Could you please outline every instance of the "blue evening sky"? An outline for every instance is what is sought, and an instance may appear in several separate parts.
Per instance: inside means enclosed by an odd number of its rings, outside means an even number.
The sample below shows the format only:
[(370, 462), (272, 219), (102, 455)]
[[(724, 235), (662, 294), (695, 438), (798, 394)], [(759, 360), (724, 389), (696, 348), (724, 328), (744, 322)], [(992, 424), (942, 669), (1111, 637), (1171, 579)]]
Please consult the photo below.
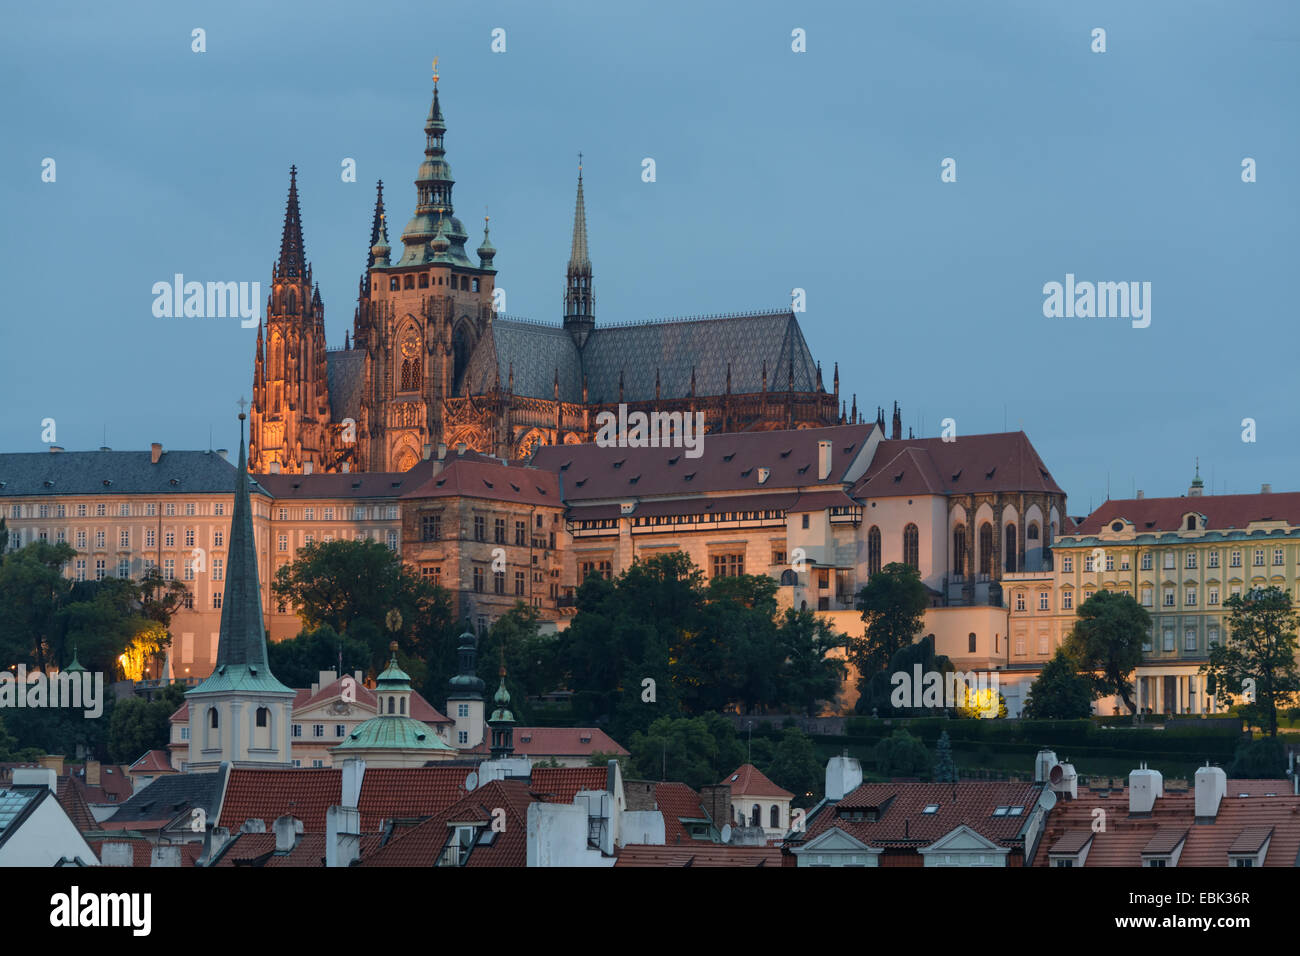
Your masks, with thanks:
[[(583, 152), (598, 323), (780, 307), (796, 286), (808, 290), (802, 328), (830, 386), (832, 363), (868, 418), (897, 398), (917, 434), (932, 435), (952, 416), (960, 435), (1024, 427), (1080, 514), (1112, 495), (1183, 493), (1197, 458), (1216, 491), (1300, 490), (1295, 467), (1300, 420), (1294, 396), (1297, 186), (1300, 5), (1288, 2), (1069, 2), (1046, 0), (793, 3), (274, 3), (42, 3), (8, 7), (0, 40), (4, 143), (0, 158), (5, 294), (0, 451), (41, 450), (41, 419), (55, 418), (59, 445), (190, 448), (236, 445), (235, 400), (251, 391), (254, 332), (233, 319), (155, 319), (151, 285), (169, 279), (268, 281), (279, 242), (290, 163), (297, 163), (307, 252), (322, 292), (331, 347), (350, 329), (378, 177), (384, 179), (393, 245), (411, 212), (436, 54), (458, 212), (478, 246), (486, 204), (509, 314), (559, 322), (579, 149)], [(1042, 286), (1069, 273), (1081, 280), (1151, 282), (1152, 321), (1044, 318)], [(944, 157), (957, 160), (957, 183), (939, 181)], [(357, 160), (358, 183), (340, 181), (343, 158)], [(207, 53), (191, 53), (192, 28), (206, 29)], [(1258, 182), (1241, 182), (1242, 158), (1258, 162)], [(655, 158), (658, 182), (641, 182), (642, 158)], [(1106, 29), (1106, 53), (1091, 53), (1093, 27)], [(807, 31), (807, 53), (791, 52), (793, 28)], [(1257, 443), (1240, 440), (1245, 417), (1257, 420)], [(41, 182), (43, 158), (56, 160), (57, 182)], [(490, 51), (495, 27), (506, 30), (506, 53)]]

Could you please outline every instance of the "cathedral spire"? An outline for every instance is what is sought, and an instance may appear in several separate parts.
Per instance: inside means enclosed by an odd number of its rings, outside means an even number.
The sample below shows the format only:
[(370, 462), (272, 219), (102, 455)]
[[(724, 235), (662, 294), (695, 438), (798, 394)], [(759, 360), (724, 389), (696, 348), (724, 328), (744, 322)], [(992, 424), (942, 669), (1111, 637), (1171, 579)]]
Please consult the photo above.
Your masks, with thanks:
[(305, 256), (298, 194), (296, 184), (296, 166), (291, 166), (291, 179), (282, 234), (282, 241), (280, 253), (275, 272), (276, 278), (299, 278), (303, 276), (305, 267)]
[(592, 266), (589, 257), (581, 159), (579, 153), (579, 169), (570, 258), (566, 273), (565, 305), (564, 326), (570, 333), (578, 347), (582, 348), (594, 327), (594, 295), (592, 289)]
[(435, 71), (433, 98), (424, 129), (426, 137), (425, 158), (418, 168), (416, 181), (417, 201), (415, 212), (403, 231), (401, 240), (405, 248), (396, 266), (425, 265), (434, 259), (433, 241), (439, 234), (439, 218), (444, 219), (443, 236), (447, 244), (442, 250), (444, 260), (461, 266), (474, 267), (465, 254), (465, 244), (468, 238), (463, 225), (453, 214), (452, 191), (454, 181), (450, 167), (445, 158), (444, 140), (446, 129), (438, 92), (438, 75)]
[(383, 183), (380, 179), (377, 184), (377, 196), (372, 224), (372, 230), (370, 240), (367, 264), (367, 270), (374, 266), (376, 258), (374, 248), (382, 239), (385, 246), (387, 245), (387, 231), (385, 217), (383, 197)]

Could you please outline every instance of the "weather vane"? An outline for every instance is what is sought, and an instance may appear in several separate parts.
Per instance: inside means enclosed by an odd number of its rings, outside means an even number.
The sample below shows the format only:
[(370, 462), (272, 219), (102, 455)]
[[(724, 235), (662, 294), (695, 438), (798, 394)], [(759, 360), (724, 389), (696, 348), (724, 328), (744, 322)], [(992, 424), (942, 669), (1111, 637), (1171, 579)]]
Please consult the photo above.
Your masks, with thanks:
[(241, 418), (248, 403), (241, 394), (241, 397), (237, 403), (236, 403), (240, 410)]
[(438, 57), (435, 57), (432, 62), (433, 71), (432, 78), (435, 85), (436, 85), (439, 79), (438, 68)]

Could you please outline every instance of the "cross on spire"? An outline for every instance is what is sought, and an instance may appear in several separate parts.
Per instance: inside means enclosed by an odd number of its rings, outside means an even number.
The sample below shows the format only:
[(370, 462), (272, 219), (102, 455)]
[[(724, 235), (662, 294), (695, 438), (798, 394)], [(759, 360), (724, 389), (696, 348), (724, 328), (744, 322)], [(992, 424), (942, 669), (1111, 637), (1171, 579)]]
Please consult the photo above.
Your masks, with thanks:
[(433, 69), (432, 78), (435, 85), (436, 85), (439, 79), (438, 68), (438, 57), (435, 56), (432, 61), (432, 71)]
[(240, 410), (240, 418), (244, 418), (244, 410), (247, 408), (249, 404), (245, 398), (241, 394), (241, 398), (236, 403)]

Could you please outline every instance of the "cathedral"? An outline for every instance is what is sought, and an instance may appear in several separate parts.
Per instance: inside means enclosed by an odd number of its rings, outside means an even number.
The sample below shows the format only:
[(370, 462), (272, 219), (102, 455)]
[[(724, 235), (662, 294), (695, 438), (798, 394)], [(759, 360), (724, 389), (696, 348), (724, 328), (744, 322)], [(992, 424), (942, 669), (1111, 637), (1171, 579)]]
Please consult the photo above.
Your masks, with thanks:
[(398, 472), (410, 469), (438, 444), (465, 447), (504, 459), (527, 460), (540, 445), (593, 441), (599, 412), (626, 404), (630, 411), (703, 411), (706, 432), (815, 427), (859, 419), (839, 398), (838, 367), (829, 393), (792, 310), (598, 325), (580, 165), (561, 324), (502, 318), (494, 309), (495, 255), (486, 217), (476, 265), (467, 253), (468, 233), (453, 211), (451, 169), (445, 157), (445, 124), (435, 75), (432, 103), (426, 120), (424, 158), (417, 171), (415, 209), (394, 250), (389, 244), (381, 180), (352, 332), (341, 349), (326, 348), (322, 300), (305, 255), (296, 172), (292, 167), (279, 258), (274, 265), (266, 315), (257, 332), (249, 458), (253, 472)]

